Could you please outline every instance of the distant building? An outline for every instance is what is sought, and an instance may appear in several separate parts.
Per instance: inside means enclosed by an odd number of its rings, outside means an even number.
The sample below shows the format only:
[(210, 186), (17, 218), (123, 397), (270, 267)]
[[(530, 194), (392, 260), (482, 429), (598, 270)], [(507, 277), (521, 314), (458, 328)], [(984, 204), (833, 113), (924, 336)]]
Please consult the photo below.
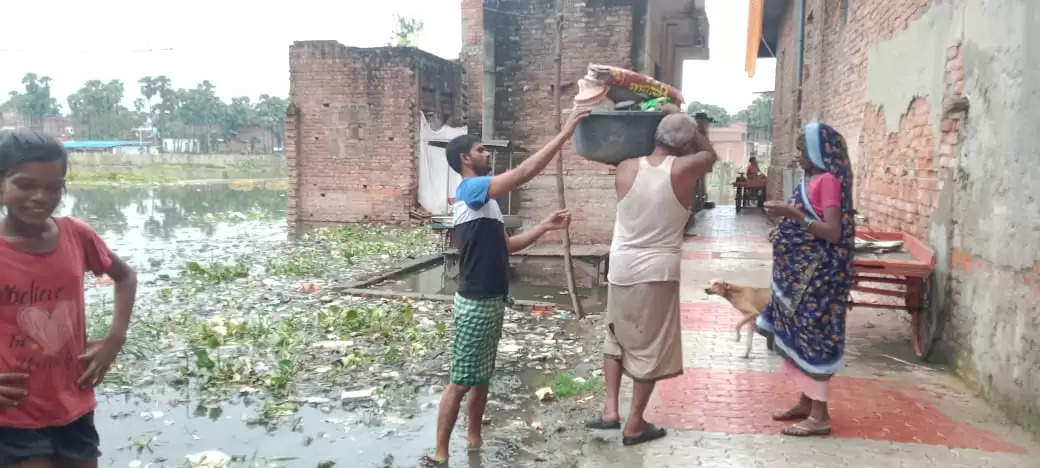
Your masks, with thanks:
[(71, 152), (102, 152), (133, 155), (142, 154), (158, 154), (158, 149), (149, 141), (112, 140), (108, 141), (63, 141), (64, 147)]
[(5, 110), (0, 113), (0, 130), (9, 131), (28, 129), (36, 130), (62, 140), (70, 139), (74, 135), (74, 131), (69, 120), (65, 117), (59, 116), (44, 117), (37, 119), (31, 119), (30, 117), (24, 116), (15, 110)]
[(735, 122), (730, 125), (725, 127), (713, 127), (709, 129), (709, 138), (720, 160), (729, 164), (734, 167), (740, 168), (746, 166), (749, 156), (749, 145), (747, 139), (747, 124), (744, 122)]

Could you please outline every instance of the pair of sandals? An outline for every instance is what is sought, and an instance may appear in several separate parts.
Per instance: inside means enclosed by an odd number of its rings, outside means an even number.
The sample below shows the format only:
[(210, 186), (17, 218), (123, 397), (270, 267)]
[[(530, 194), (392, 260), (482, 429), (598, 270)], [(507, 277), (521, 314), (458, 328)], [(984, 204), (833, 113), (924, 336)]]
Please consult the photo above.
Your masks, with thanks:
[(789, 421), (802, 420), (794, 424), (783, 429), (781, 433), (785, 435), (797, 437), (826, 436), (830, 434), (832, 430), (829, 421), (824, 422), (812, 417), (804, 412), (799, 412), (792, 409), (774, 414), (772, 419), (776, 421)]
[[(644, 430), (640, 435), (632, 437), (622, 435), (622, 442), (624, 446), (632, 446), (662, 438), (668, 434), (664, 428), (660, 428), (650, 423), (646, 423)], [(587, 429), (610, 430), (621, 429), (621, 420), (604, 420), (600, 414), (586, 420), (585, 425)]]

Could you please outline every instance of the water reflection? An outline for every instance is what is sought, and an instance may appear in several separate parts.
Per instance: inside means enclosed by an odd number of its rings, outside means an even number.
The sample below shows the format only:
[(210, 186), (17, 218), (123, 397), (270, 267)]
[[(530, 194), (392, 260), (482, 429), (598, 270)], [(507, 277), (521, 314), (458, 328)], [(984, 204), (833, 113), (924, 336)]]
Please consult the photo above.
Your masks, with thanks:
[[(286, 207), (284, 183), (256, 183), (248, 181), (237, 181), (232, 183), (125, 187), (75, 187), (70, 189), (58, 211), (59, 216), (71, 215), (87, 222), (95, 228), (113, 251), (137, 269), (143, 285), (160, 275), (174, 276), (182, 270), (186, 261), (225, 262), (254, 251), (262, 245), (274, 245), (286, 239)], [(105, 288), (97, 294), (110, 294), (110, 289)]]
[(70, 215), (88, 222), (102, 235), (124, 235), (131, 231), (139, 231), (143, 237), (170, 240), (180, 228), (195, 228), (210, 236), (214, 233), (218, 223), (251, 220), (274, 220), (286, 216), (285, 189), (247, 183), (198, 185), (173, 185), (146, 187), (87, 187), (71, 188), (59, 210), (59, 215)]

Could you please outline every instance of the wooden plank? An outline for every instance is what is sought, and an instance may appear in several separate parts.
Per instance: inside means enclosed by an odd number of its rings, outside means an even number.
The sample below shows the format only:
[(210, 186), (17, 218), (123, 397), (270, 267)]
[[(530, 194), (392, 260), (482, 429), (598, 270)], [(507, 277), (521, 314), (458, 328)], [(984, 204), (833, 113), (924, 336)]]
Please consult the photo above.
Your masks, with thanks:
[[(400, 299), (426, 300), (440, 302), (454, 302), (454, 296), (441, 294), (433, 294), (410, 292), (402, 292), (386, 290), (361, 289), (349, 288), (337, 288), (336, 291), (343, 295), (373, 298)], [(559, 304), (541, 301), (519, 300), (515, 300), (513, 305), (525, 307), (554, 308), (559, 308)]]
[(353, 289), (364, 288), (387, 280), (399, 275), (428, 267), (439, 263), (443, 261), (443, 254), (431, 254), (401, 265), (394, 269), (369, 277), (365, 279), (357, 280), (334, 286), (328, 289), (335, 291), (339, 291), (345, 289)]

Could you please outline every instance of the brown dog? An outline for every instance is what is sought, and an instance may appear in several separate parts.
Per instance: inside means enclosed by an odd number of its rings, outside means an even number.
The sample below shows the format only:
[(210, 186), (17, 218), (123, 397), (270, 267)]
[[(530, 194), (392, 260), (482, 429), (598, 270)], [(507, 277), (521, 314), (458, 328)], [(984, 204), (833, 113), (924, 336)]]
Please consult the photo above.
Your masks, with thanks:
[(743, 315), (743, 319), (736, 327), (736, 336), (738, 343), (741, 337), (740, 332), (741, 328), (748, 324), (747, 350), (744, 357), (749, 358), (752, 345), (752, 339), (754, 332), (754, 326), (753, 322), (765, 308), (771, 300), (771, 290), (767, 288), (757, 288), (732, 284), (725, 281), (716, 279), (711, 281), (709, 287), (704, 291), (709, 295), (716, 295), (724, 298)]

